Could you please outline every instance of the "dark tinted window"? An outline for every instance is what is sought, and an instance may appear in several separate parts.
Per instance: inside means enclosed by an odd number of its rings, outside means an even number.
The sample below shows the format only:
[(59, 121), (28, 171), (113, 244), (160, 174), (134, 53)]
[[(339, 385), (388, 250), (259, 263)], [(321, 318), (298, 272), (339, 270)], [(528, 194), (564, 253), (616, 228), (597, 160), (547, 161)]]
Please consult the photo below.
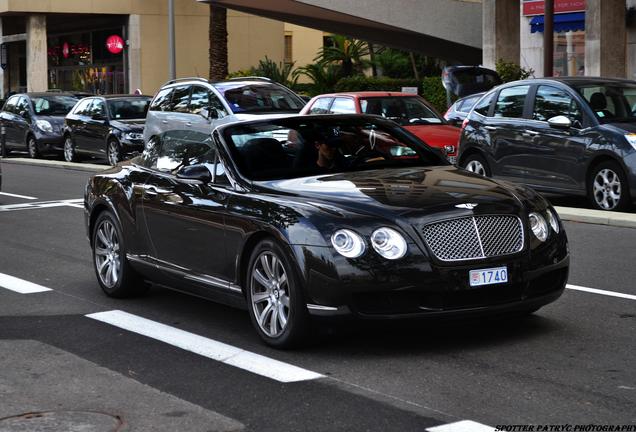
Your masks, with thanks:
[(244, 82), (228, 82), (215, 84), (215, 88), (223, 95), (234, 113), (265, 113), (288, 112), (299, 112), (304, 105), (304, 102), (292, 92), (281, 86), (268, 83), (256, 82), (252, 82), (248, 84)]
[(194, 86), (191, 93), (188, 111), (193, 114), (199, 114), (203, 108), (208, 109), (209, 107), (209, 93), (207, 89), (203, 87), (199, 86)]
[(336, 114), (356, 114), (355, 101), (351, 98), (336, 98), (331, 106), (330, 112)]
[(184, 166), (199, 164), (210, 164), (210, 168), (213, 166), (216, 154), (216, 149), (213, 143), (211, 135), (191, 130), (174, 130), (163, 133), (159, 138), (158, 147), (156, 142), (154, 147), (148, 146), (145, 152), (155, 154), (150, 165), (153, 168), (163, 172), (173, 172)]
[(41, 115), (64, 116), (74, 107), (78, 99), (70, 96), (46, 96), (42, 97), (33, 97), (32, 100), (33, 108), (36, 114)]
[(575, 88), (586, 100), (597, 118), (601, 123), (614, 122), (636, 122), (636, 86), (631, 82), (613, 82), (578, 86)]
[(309, 111), (309, 114), (325, 114), (329, 113), (329, 106), (333, 98), (319, 98), (314, 103)]
[(506, 88), (501, 90), (497, 99), (494, 112), (494, 117), (515, 118), (521, 118), (523, 115), (525, 101), (530, 85), (524, 85), (522, 86), (517, 86)]
[(29, 103), (27, 98), (23, 96), (22, 98), (21, 96), (16, 106), (16, 113), (20, 113), (24, 111), (28, 111), (29, 109)]
[(491, 104), (495, 94), (494, 92), (488, 94), (478, 101), (473, 108), (473, 111), (480, 114), (484, 116), (488, 116)]
[(469, 112), (472, 108), (474, 104), (478, 101), (481, 96), (477, 96), (475, 97), (467, 98), (459, 102), (461, 102), (461, 103), (456, 110), (462, 112)]
[(217, 117), (217, 118), (221, 118), (227, 116), (228, 114), (227, 110), (226, 109), (223, 105), (222, 103), (216, 95), (210, 92), (209, 96), (210, 106), (210, 110), (212, 110), (216, 111)]
[(120, 99), (112, 99), (108, 100), (108, 108), (111, 119), (122, 120), (141, 119), (145, 119), (150, 99), (148, 98), (140, 98)]
[(152, 102), (150, 106), (149, 110), (154, 111), (165, 111), (169, 110), (172, 95), (174, 88), (165, 88), (167, 89), (160, 90)]
[(170, 107), (170, 111), (179, 112), (188, 112), (188, 106), (190, 94), (191, 86), (183, 86), (175, 88)]
[(107, 115), (106, 108), (104, 101), (100, 99), (94, 99), (93, 103), (90, 108), (89, 111), (89, 115), (91, 116), (95, 116), (104, 117)]
[(568, 117), (576, 127), (581, 127), (582, 117), (578, 105), (568, 93), (562, 90), (549, 86), (540, 86), (537, 91), (535, 98), (533, 113), (533, 120), (546, 121), (554, 117), (562, 115)]
[(3, 109), (8, 112), (16, 113), (16, 106), (18, 102), (19, 98), (19, 96), (12, 96), (7, 100)]
[(379, 115), (389, 119), (395, 121), (401, 125), (428, 124), (438, 124), (443, 123), (442, 119), (432, 110), (418, 97), (388, 97), (379, 97), (365, 98), (360, 100), (361, 111), (362, 113)]

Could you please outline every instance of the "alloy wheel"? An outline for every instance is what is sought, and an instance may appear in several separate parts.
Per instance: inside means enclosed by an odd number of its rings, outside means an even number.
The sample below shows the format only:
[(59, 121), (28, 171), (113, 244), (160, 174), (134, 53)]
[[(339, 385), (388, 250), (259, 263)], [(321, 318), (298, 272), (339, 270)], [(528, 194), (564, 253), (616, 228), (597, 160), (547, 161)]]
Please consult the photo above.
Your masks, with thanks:
[(109, 164), (114, 166), (115, 165), (120, 161), (119, 146), (117, 142), (113, 140), (108, 143), (107, 153)]
[(113, 288), (119, 280), (121, 275), (120, 244), (116, 230), (111, 221), (106, 219), (101, 222), (97, 229), (97, 233), (95, 238), (94, 253), (94, 258), (96, 267), (100, 280), (106, 287)]
[(29, 157), (32, 158), (36, 158), (38, 157), (38, 153), (37, 144), (34, 138), (33, 137), (29, 137), (27, 144)]
[(466, 164), (465, 169), (469, 171), (477, 174), (482, 176), (486, 176), (486, 172), (485, 168), (481, 162), (477, 160), (471, 160)]
[(599, 171), (594, 178), (593, 187), (593, 194), (596, 204), (601, 208), (607, 210), (611, 210), (617, 207), (621, 200), (621, 183), (619, 175), (611, 169), (606, 168)]
[(75, 151), (73, 147), (73, 143), (71, 137), (70, 139), (70, 136), (65, 139), (64, 148), (64, 157), (67, 162), (71, 162), (74, 160), (75, 156)]
[(265, 251), (255, 260), (252, 268), (250, 286), (252, 307), (258, 324), (261, 330), (269, 337), (275, 338), (281, 335), (287, 327), (290, 309), (290, 292), (288, 276), (282, 261), (271, 251)]

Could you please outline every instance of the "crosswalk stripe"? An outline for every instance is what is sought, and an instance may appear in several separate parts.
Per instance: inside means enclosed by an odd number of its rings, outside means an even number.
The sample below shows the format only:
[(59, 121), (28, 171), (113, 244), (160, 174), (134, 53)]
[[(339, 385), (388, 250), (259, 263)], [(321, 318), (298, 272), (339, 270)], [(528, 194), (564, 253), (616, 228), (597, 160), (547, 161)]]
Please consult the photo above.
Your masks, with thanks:
[(430, 432), (494, 432), (496, 429), (493, 427), (469, 420), (463, 420), (457, 422), (446, 424), (428, 428), (426, 430)]
[(29, 294), (43, 292), (47, 291), (51, 291), (51, 289), (28, 281), (11, 276), (6, 274), (0, 273), (0, 287), (19, 293), (24, 294)]

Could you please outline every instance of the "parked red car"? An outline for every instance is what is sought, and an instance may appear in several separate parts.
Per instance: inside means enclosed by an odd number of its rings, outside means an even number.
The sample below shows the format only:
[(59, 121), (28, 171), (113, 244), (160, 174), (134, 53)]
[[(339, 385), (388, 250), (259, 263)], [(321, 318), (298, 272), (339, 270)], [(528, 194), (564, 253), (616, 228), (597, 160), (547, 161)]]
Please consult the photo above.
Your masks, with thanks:
[(311, 99), (301, 111), (301, 114), (345, 114), (358, 113), (379, 115), (396, 122), (432, 147), (440, 148), (447, 156), (450, 162), (455, 165), (458, 151), (459, 128), (449, 125), (444, 118), (421, 97), (416, 95), (397, 92), (353, 92), (349, 93), (337, 93), (320, 95)]

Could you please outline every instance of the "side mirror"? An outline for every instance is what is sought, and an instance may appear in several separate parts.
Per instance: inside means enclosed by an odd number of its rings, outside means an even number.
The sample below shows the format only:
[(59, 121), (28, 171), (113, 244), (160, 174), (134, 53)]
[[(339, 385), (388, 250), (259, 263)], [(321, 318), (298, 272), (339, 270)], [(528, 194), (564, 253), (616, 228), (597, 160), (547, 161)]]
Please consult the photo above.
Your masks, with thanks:
[(209, 119), (211, 120), (216, 119), (218, 118), (218, 114), (216, 110), (213, 109), (211, 110), (205, 107), (200, 110), (199, 114), (205, 118), (205, 119)]
[(106, 116), (102, 115), (104, 114), (98, 114), (96, 113), (91, 115), (91, 119), (99, 121), (103, 121), (107, 120)]
[(20, 111), (19, 115), (25, 119), (28, 120), (30, 119), (30, 115), (29, 111), (25, 110), (21, 110), (23, 111)]
[(206, 165), (200, 164), (195, 165), (186, 166), (178, 170), (176, 174), (177, 178), (184, 180), (190, 180), (198, 182), (206, 183), (210, 183), (212, 180), (212, 175), (210, 171)]
[(571, 120), (568, 117), (560, 115), (548, 119), (548, 122), (549, 126), (558, 129), (567, 129), (571, 128), (572, 124)]

